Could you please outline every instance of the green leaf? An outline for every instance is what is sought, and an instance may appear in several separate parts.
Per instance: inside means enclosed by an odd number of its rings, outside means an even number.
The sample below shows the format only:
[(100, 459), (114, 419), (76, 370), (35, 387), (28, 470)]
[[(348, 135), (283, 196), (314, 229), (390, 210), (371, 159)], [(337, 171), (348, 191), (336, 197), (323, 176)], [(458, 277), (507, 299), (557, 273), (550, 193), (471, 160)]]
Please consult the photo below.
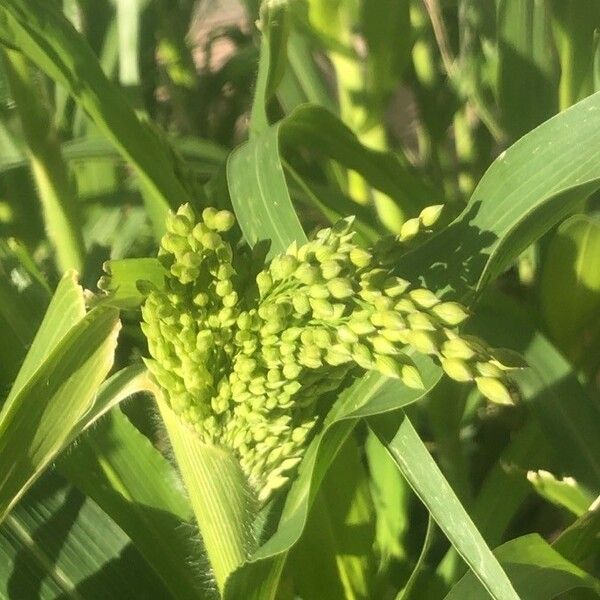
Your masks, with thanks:
[(532, 2), (528, 0), (500, 0), (497, 4), (498, 62), (498, 100), (502, 113), (504, 128), (516, 139), (556, 113), (558, 108), (558, 66), (556, 62), (552, 36), (549, 5), (546, 0)]
[(165, 269), (157, 258), (134, 258), (107, 261), (104, 265), (105, 276), (99, 281), (98, 285), (108, 296), (100, 301), (121, 308), (134, 308), (140, 305), (144, 300), (145, 296), (138, 287), (138, 282), (149, 282), (159, 288), (163, 288), (164, 282)]
[[(180, 488), (174, 470), (144, 436), (137, 431), (121, 413), (113, 411), (109, 418), (102, 421), (90, 433), (80, 437), (77, 445), (58, 459), (58, 470), (94, 500), (127, 534), (171, 591), (181, 598), (200, 597), (195, 570), (186, 559), (195, 553), (185, 524), (189, 521), (191, 509)], [(82, 292), (73, 278), (65, 278), (60, 284), (38, 335), (31, 348), (29, 357), (22, 370), (23, 378), (30, 377), (38, 364), (42, 362), (65, 334), (85, 313)], [(140, 364), (125, 368), (106, 380), (99, 389), (93, 407), (71, 433), (71, 437), (77, 437), (119, 402), (135, 393), (152, 389), (144, 366)]]
[[(549, 600), (577, 588), (584, 587), (600, 592), (599, 583), (586, 573), (565, 559), (537, 534), (531, 534), (506, 543), (498, 548), (495, 553), (511, 579), (520, 597), (529, 600)], [(471, 573), (467, 573), (445, 598), (445, 600), (457, 600), (467, 598), (471, 600), (487, 600), (489, 596), (486, 591)]]
[[(98, 308), (79, 318), (76, 324), (72, 325), (73, 316), (83, 309), (83, 297), (71, 274), (67, 274), (56, 294), (0, 415), (0, 515), (3, 519), (30, 485), (69, 443), (87, 420), (88, 412), (92, 409), (98, 388), (112, 366), (117, 335), (120, 327), (117, 310)], [(53, 328), (48, 316), (60, 307), (64, 306), (64, 313)], [(59, 340), (57, 331), (65, 333)]]
[(586, 358), (586, 354), (595, 350), (589, 345), (594, 339), (594, 333), (600, 333), (599, 325), (596, 318), (600, 309), (600, 219), (575, 214), (560, 225), (550, 242), (541, 275), (540, 292), (542, 309), (550, 335), (560, 348), (577, 363)]
[(570, 477), (564, 477), (560, 480), (550, 472), (544, 470), (528, 471), (527, 478), (538, 494), (550, 502), (566, 509), (577, 516), (581, 516), (588, 511), (594, 499), (592, 495), (580, 485), (577, 481)]
[(463, 558), (490, 596), (497, 600), (520, 600), (509, 580), (466, 511), (441, 472), (414, 428), (405, 415), (399, 427), (388, 419), (371, 419), (369, 425), (374, 432), (385, 445), (405, 478), (428, 509), (440, 528)]
[[(272, 253), (285, 249), (294, 240), (300, 242), (305, 239), (301, 225), (291, 203), (282, 165), (283, 147), (305, 146), (358, 172), (372, 185), (392, 198), (410, 213), (415, 213), (427, 203), (431, 204), (432, 191), (424, 185), (414, 172), (397, 157), (391, 154), (368, 149), (359, 142), (354, 134), (340, 121), (323, 108), (307, 105), (297, 109), (288, 116), (235, 150), (230, 156), (227, 167), (227, 178), (232, 202), (247, 242), (253, 244), (260, 239), (272, 239)], [(272, 209), (272, 203), (276, 203), (276, 213)]]
[(430, 289), (444, 290), (460, 297), (474, 290), (480, 292), (487, 282), (504, 271), (525, 248), (573, 210), (576, 205), (600, 187), (600, 165), (596, 159), (600, 148), (600, 93), (596, 93), (546, 122), (517, 142), (497, 158), (482, 178), (463, 213), (451, 224), (430, 241), (404, 257), (398, 270), (415, 279), (422, 278)]
[(560, 79), (559, 90), (560, 108), (564, 109), (594, 92), (593, 71), (594, 49), (594, 32), (600, 24), (600, 6), (593, 0), (551, 0), (552, 18), (560, 64)]
[(170, 598), (160, 581), (123, 533), (92, 500), (86, 498), (55, 474), (47, 473), (28, 492), (0, 526), (0, 598), (7, 600), (22, 598), (53, 600), (60, 597), (76, 600), (103, 600), (109, 597), (118, 600), (153, 598), (160, 599)]
[(93, 51), (53, 3), (40, 3), (35, 0), (7, 0), (0, 10), (0, 28), (3, 38), (16, 46), (53, 79), (68, 90), (87, 112), (99, 130), (111, 141), (134, 168), (147, 192), (144, 196), (148, 212), (154, 225), (156, 234), (160, 235), (164, 230), (165, 215), (170, 206), (188, 201), (188, 194), (175, 175), (171, 158), (161, 139), (146, 125), (142, 124), (118, 88), (107, 79)]
[[(187, 560), (197, 552), (190, 534), (191, 508), (182, 490), (174, 468), (129, 421), (117, 408), (86, 434), (80, 437), (77, 445), (59, 459), (57, 467), (61, 474), (98, 504), (129, 537), (137, 549), (163, 581), (166, 587), (176, 598), (189, 599), (202, 597), (196, 570)], [(124, 397), (148, 387), (130, 376), (127, 381), (118, 381), (113, 376), (98, 396)], [(145, 369), (135, 369), (146, 377)]]

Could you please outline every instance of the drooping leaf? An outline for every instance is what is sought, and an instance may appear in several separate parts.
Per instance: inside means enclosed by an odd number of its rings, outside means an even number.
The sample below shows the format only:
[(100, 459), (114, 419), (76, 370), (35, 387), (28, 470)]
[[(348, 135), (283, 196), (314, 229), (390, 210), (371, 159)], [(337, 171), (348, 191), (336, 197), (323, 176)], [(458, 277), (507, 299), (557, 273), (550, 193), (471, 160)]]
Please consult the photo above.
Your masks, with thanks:
[(452, 223), (430, 241), (404, 257), (399, 268), (405, 275), (417, 279), (421, 278), (431, 288), (445, 291), (459, 297), (474, 291), (480, 292), (487, 282), (504, 271), (525, 248), (573, 210), (576, 205), (600, 187), (600, 167), (596, 158), (600, 145), (600, 93), (596, 93), (546, 122), (525, 136), (498, 157), (483, 176), (463, 213)]
[[(358, 172), (374, 187), (385, 193), (411, 213), (431, 202), (432, 192), (407, 165), (391, 154), (371, 150), (362, 145), (348, 128), (325, 109), (309, 105), (297, 109), (285, 119), (272, 126), (233, 152), (228, 161), (227, 173), (230, 195), (246, 239), (251, 245), (260, 239), (272, 239), (272, 253), (283, 250), (294, 240), (301, 241), (305, 236), (292, 206), (282, 166), (283, 148), (287, 145), (294, 147), (305, 146)], [(271, 203), (276, 205), (277, 214), (272, 214)]]
[[(549, 600), (577, 588), (585, 587), (600, 593), (599, 582), (564, 558), (537, 534), (531, 534), (508, 542), (497, 549), (495, 554), (505, 569), (519, 594), (519, 598), (530, 600)], [(485, 600), (489, 597), (486, 591), (471, 573), (467, 573), (445, 598), (445, 600), (456, 600), (466, 598), (470, 600)]]

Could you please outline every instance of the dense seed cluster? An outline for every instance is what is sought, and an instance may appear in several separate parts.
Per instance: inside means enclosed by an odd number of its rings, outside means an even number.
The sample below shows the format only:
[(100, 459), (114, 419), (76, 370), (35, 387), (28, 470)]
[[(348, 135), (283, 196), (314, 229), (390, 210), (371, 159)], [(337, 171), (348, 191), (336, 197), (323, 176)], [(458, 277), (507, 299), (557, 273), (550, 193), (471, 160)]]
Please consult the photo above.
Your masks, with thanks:
[(408, 349), (436, 357), (448, 375), (458, 381), (475, 381), (482, 394), (498, 403), (512, 402), (504, 371), (508, 368), (478, 339), (459, 335), (456, 328), (468, 315), (459, 303), (441, 301), (431, 290), (416, 288), (382, 267), (373, 254), (354, 243), (350, 218), (318, 232), (315, 239), (299, 247), (295, 243), (265, 266), (260, 247), (251, 252), (245, 247), (234, 251), (226, 238), (235, 221), (231, 212), (205, 209), (199, 221), (188, 204), (169, 217), (159, 256), (169, 271), (164, 289), (151, 290), (143, 307), (143, 327), (152, 357), (147, 364), (164, 391), (172, 409), (195, 429), (204, 442), (232, 448), (261, 502), (266, 500), (289, 479), (301, 458), (309, 436), (319, 416), (319, 398), (338, 387), (351, 371), (376, 370), (415, 388), (423, 387), (419, 372), (407, 353)]

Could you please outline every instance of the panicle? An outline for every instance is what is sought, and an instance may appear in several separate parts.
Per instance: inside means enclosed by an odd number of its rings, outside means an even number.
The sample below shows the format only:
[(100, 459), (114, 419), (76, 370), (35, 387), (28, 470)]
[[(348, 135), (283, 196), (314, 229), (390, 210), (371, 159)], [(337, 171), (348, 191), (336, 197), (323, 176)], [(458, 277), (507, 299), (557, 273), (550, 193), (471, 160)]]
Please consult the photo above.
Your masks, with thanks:
[[(506, 374), (516, 361), (506, 359), (506, 353), (489, 349), (483, 341), (459, 333), (457, 328), (469, 314), (459, 303), (442, 301), (436, 294), (393, 275), (377, 249), (365, 250), (355, 242), (349, 218), (318, 232), (315, 238), (300, 246), (295, 243), (265, 266), (261, 249), (251, 254), (232, 247), (228, 234), (235, 222), (231, 212), (207, 208), (199, 219), (188, 204), (169, 216), (159, 255), (168, 272), (164, 290), (150, 289), (142, 310), (144, 331), (151, 357), (146, 362), (173, 410), (194, 429), (203, 442), (227, 447), (235, 454), (259, 500), (264, 502), (291, 479), (325, 408), (320, 398), (339, 387), (347, 377), (372, 369), (418, 390), (425, 387), (411, 354), (426, 353), (439, 362), (449, 377), (462, 382), (474, 381), (482, 395), (499, 404), (510, 404), (515, 394)], [(432, 227), (442, 207), (427, 207), (412, 225), (408, 220), (406, 231)]]

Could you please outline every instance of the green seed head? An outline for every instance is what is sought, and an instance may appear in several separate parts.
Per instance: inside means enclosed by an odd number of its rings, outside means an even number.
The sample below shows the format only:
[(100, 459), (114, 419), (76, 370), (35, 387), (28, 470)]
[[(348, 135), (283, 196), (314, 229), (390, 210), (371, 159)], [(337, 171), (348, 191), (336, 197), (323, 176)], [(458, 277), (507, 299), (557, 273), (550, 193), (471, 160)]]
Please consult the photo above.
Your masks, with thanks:
[[(458, 381), (475, 380), (480, 392), (494, 402), (507, 403), (512, 399), (504, 372), (515, 367), (515, 360), (489, 348), (479, 339), (459, 335), (453, 328), (468, 316), (459, 303), (442, 301), (426, 288), (410, 289), (410, 282), (395, 276), (378, 255), (359, 247), (353, 240), (350, 220), (343, 220), (304, 245), (293, 244), (265, 265), (266, 247), (259, 244), (250, 252), (243, 250), (238, 258), (229, 242), (235, 218), (231, 212), (205, 208), (200, 220), (188, 204), (167, 218), (167, 232), (161, 241), (160, 260), (167, 270), (163, 286), (146, 286), (142, 326), (151, 356), (147, 364), (173, 411), (191, 426), (203, 443), (221, 445), (234, 453), (257, 498), (266, 502), (293, 477), (323, 408), (317, 403), (322, 395), (338, 389), (344, 379), (366, 370), (376, 370), (417, 390), (424, 387), (418, 370), (405, 353), (410, 348), (438, 359), (449, 376)], [(439, 218), (439, 207), (430, 207), (404, 224), (400, 238), (409, 239)]]

